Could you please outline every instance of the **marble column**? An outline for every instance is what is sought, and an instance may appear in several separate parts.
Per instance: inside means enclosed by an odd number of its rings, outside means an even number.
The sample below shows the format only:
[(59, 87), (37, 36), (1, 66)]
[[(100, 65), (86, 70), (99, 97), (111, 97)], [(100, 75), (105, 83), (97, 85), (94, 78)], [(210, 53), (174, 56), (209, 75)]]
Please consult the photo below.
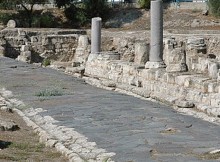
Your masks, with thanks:
[(158, 68), (165, 67), (165, 65), (163, 61), (163, 4), (162, 0), (155, 0), (151, 1), (151, 23), (150, 42), (150, 52), (149, 61), (146, 63), (145, 68)]
[(96, 18), (92, 18), (91, 33), (91, 52), (88, 58), (88, 61), (91, 61), (96, 58), (101, 51), (101, 33), (102, 19), (99, 17), (94, 17)]
[(94, 17), (96, 18), (92, 18), (92, 22), (91, 35), (91, 52), (92, 54), (96, 54), (100, 52), (101, 50), (101, 27), (102, 19), (99, 17)]

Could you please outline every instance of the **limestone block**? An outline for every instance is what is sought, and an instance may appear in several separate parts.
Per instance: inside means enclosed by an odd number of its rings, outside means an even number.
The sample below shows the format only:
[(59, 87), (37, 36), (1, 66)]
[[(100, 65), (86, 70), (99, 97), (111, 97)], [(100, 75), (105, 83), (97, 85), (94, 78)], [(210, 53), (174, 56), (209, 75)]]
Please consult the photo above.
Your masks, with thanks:
[(145, 64), (148, 60), (149, 62), (149, 44), (148, 44), (144, 42), (139, 42), (135, 44), (135, 55), (134, 62), (138, 64)]
[(83, 74), (85, 70), (85, 67), (84, 67), (78, 66), (80, 67), (66, 67), (66, 68), (65, 72), (70, 73), (79, 73)]
[(79, 36), (78, 44), (78, 48), (81, 48), (86, 49), (87, 48), (89, 44), (89, 40), (87, 35), (83, 35)]
[(88, 62), (90, 62), (96, 60), (96, 59), (98, 56), (98, 54), (96, 54), (90, 53), (88, 57), (87, 63)]
[(218, 78), (219, 68), (220, 68), (219, 63), (217, 63), (211, 62), (213, 63), (210, 62), (208, 66), (208, 71), (209, 77), (213, 79), (217, 79)]
[(162, 68), (166, 68), (166, 66), (164, 62), (163, 61), (159, 62), (155, 62), (150, 61), (146, 62), (145, 67), (147, 69), (155, 69)]
[(98, 55), (97, 59), (102, 60), (120, 60), (120, 54), (116, 52), (102, 52)]
[(41, 54), (42, 53), (45, 51), (45, 47), (41, 45), (36, 45), (36, 51)]
[(5, 56), (5, 48), (2, 46), (0, 46), (0, 56)]
[(174, 43), (175, 39), (174, 39), (168, 38), (170, 39), (164, 39), (164, 46), (163, 55), (163, 59), (165, 64), (169, 64), (168, 63), (169, 56), (171, 52), (174, 48)]
[(171, 64), (166, 67), (166, 71), (169, 72), (183, 72), (187, 71), (187, 67), (186, 64), (182, 63), (180, 64)]
[(52, 63), (52, 66), (59, 69), (64, 69), (69, 66), (71, 66), (72, 63), (70, 62), (64, 62), (56, 61)]
[(184, 85), (184, 87), (191, 87), (192, 85), (192, 79), (190, 77), (186, 77), (188, 78), (185, 78)]
[(129, 46), (128, 45), (128, 40), (126, 39), (120, 39), (119, 45), (121, 49), (122, 48)]
[(61, 49), (62, 47), (61, 43), (57, 42), (56, 44), (55, 42), (55, 48), (57, 49)]
[(21, 52), (25, 52), (30, 50), (30, 46), (28, 45), (22, 45), (20, 50)]
[(74, 59), (72, 59), (76, 62), (78, 62), (82, 63), (86, 62), (88, 55), (88, 51), (83, 48), (77, 48), (75, 52)]
[(134, 62), (134, 56), (135, 58), (134, 50), (132, 49), (126, 49), (121, 57), (121, 60), (130, 62)]
[(218, 94), (217, 89), (218, 85), (217, 82), (212, 82), (214, 83), (209, 83), (208, 86), (208, 91), (209, 93), (213, 93), (217, 92)]
[(173, 49), (169, 54), (167, 54), (166, 58), (167, 60), (165, 61), (167, 66), (166, 69), (167, 72), (182, 72), (187, 71), (186, 60), (186, 56), (185, 51), (181, 48), (177, 48)]
[(210, 85), (206, 82), (202, 82), (198, 87), (200, 87), (201, 91), (201, 92), (206, 93), (208, 92), (208, 85)]
[(204, 57), (198, 57), (198, 61), (199, 65), (200, 65), (198, 70), (205, 73), (208, 73), (208, 65), (210, 61), (206, 58)]
[(71, 66), (72, 64), (72, 67), (76, 67), (80, 66), (81, 63), (79, 62), (72, 62)]
[(150, 80), (150, 75), (149, 77), (150, 71), (153, 69), (143, 69), (140, 73), (140, 78), (144, 79), (143, 80), (143, 83), (145, 83), (145, 81)]
[(27, 44), (28, 40), (25, 38), (23, 38), (19, 37), (14, 44), (19, 46)]
[(207, 52), (207, 48), (205, 43), (204, 38), (188, 38), (187, 41), (187, 49), (189, 50), (193, 50), (195, 51), (193, 52), (200, 53), (206, 54)]
[(169, 55), (168, 60), (168, 61), (170, 64), (174, 64), (185, 63), (186, 62), (185, 58), (186, 59), (185, 51), (181, 48), (176, 48), (174, 49), (173, 49)]
[(204, 44), (205, 43), (204, 38), (188, 38), (187, 41), (187, 45), (193, 45)]
[(16, 28), (17, 26), (17, 24), (15, 20), (9, 20), (7, 23), (7, 27), (10, 28)]
[(13, 121), (11, 121), (6, 119), (2, 119), (2, 118), (1, 116), (0, 125), (0, 130), (3, 131), (14, 131), (19, 129), (18, 125)]
[(0, 37), (0, 45), (5, 45), (6, 44), (6, 40), (5, 39)]
[(62, 48), (69, 48), (70, 46), (70, 44), (66, 43), (64, 44), (62, 44)]
[(211, 96), (211, 106), (218, 107), (220, 106), (220, 94), (215, 94)]
[(107, 87), (116, 87), (116, 83), (112, 81), (108, 80), (104, 80), (100, 83), (103, 85)]
[[(48, 45), (49, 42), (48, 37), (44, 36), (42, 38), (42, 45)], [(61, 43), (61, 42), (60, 41), (60, 43)]]
[(57, 38), (52, 38), (51, 40), (52, 44), (56, 44), (58, 42)]
[(18, 29), (18, 36), (22, 38), (25, 38), (26, 36), (26, 31), (22, 30), (23, 29)]
[(163, 76), (163, 80), (168, 83), (174, 84), (175, 82), (175, 76), (171, 73), (165, 73)]
[(122, 39), (118, 37), (114, 37), (113, 40), (113, 45), (114, 47), (118, 47), (121, 40)]
[(220, 81), (220, 70), (219, 68), (217, 75), (217, 80)]
[(175, 101), (175, 105), (179, 106), (177, 107), (186, 108), (190, 108), (194, 107), (194, 103), (192, 101), (188, 101), (183, 99), (183, 100), (180, 99)]
[(149, 98), (150, 96), (150, 92), (145, 89), (146, 88), (139, 87), (135, 87), (131, 89), (132, 92), (146, 98)]
[(31, 51), (24, 51), (26, 52), (21, 52), (21, 53), (17, 58), (18, 61), (26, 62), (27, 63), (31, 63)]
[(166, 71), (165, 70), (161, 68), (162, 69), (157, 69), (155, 72), (155, 80), (158, 80), (163, 81), (163, 75), (164, 75)]
[(38, 42), (38, 37), (36, 36), (32, 36), (31, 39), (31, 43), (35, 43)]

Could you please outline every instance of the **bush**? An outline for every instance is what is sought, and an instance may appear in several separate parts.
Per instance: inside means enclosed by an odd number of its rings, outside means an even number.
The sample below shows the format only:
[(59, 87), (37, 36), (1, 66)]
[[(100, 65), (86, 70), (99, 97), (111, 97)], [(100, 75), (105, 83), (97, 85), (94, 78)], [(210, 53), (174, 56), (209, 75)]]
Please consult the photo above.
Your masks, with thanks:
[(5, 26), (10, 19), (15, 19), (14, 14), (5, 13), (1, 13), (0, 16), (0, 22), (4, 24)]
[(209, 0), (209, 8), (212, 14), (216, 16), (220, 16), (220, 1), (218, 0)]
[(49, 59), (45, 58), (42, 63), (42, 65), (46, 67), (47, 66), (51, 65), (51, 61)]
[(34, 15), (32, 25), (32, 27), (36, 27), (47, 28), (53, 28), (57, 26), (58, 26), (58, 22), (57, 22), (52, 14), (48, 12), (41, 14), (41, 16), (38, 16), (39, 14)]
[(88, 19), (90, 19), (94, 17), (101, 17), (104, 21), (109, 15), (109, 9), (110, 9), (108, 5), (107, 0), (85, 0), (83, 3), (83, 7), (86, 13)]
[(73, 4), (71, 5), (67, 8), (65, 10), (65, 15), (68, 20), (73, 24), (84, 25), (87, 21), (88, 20), (85, 12), (83, 8), (77, 7)]
[(11, 10), (15, 8), (15, 2), (13, 1), (0, 0), (0, 9)]
[(139, 4), (141, 8), (150, 9), (150, 4), (151, 0), (138, 0), (138, 4)]
[(96, 17), (100, 17), (104, 20), (108, 17), (109, 11), (110, 9), (108, 5), (107, 0), (86, 0), (79, 4), (72, 4), (68, 7), (65, 10), (65, 15), (68, 20), (73, 24), (79, 26), (85, 25), (90, 22), (91, 18)]

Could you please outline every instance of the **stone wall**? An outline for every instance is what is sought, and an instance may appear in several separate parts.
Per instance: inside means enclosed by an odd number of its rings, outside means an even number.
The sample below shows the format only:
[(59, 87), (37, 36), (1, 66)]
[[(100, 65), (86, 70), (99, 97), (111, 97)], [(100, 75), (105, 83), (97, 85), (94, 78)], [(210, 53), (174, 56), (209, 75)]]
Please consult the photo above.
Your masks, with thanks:
[(8, 57), (21, 59), (21, 61), (24, 61), (28, 51), (31, 52), (31, 58), (30, 62), (40, 62), (46, 58), (52, 61), (65, 61), (65, 62), (73, 60), (78, 46), (79, 37), (86, 34), (86, 31), (68, 30), (60, 30), (54, 29), (37, 31), (39, 30), (22, 29), (16, 28), (10, 29), (6, 28), (0, 32), (1, 40), (5, 40), (1, 43), (5, 50), (4, 55)]
[[(216, 79), (212, 79), (209, 77), (202, 74), (198, 74), (189, 72), (183, 72), (179, 73), (173, 72), (168, 72), (164, 69), (144, 69), (143, 66), (138, 66), (133, 63), (129, 63), (116, 60), (104, 60), (99, 59), (87, 62), (85, 74), (97, 78), (104, 81), (107, 80), (111, 81), (115, 84), (117, 88), (120, 88), (148, 98), (150, 97), (172, 105), (176, 105), (180, 107), (191, 107), (196, 106), (196, 108), (207, 113), (212, 115), (219, 116), (220, 112), (219, 105), (220, 107), (220, 82)], [(102, 83), (107, 86), (106, 82)]]
[(207, 10), (208, 8), (208, 7), (207, 3), (203, 2), (181, 2), (180, 1), (179, 6), (175, 6), (177, 5), (175, 3), (171, 3), (169, 4), (169, 8), (174, 9), (178, 8), (183, 9), (199, 10)]
[[(85, 74), (91, 77), (98, 78), (101, 85), (113, 88), (113, 89), (118, 88), (146, 97), (150, 97), (178, 107), (194, 107), (211, 115), (218, 116), (220, 115), (220, 68), (219, 52), (220, 48), (218, 41), (220, 37), (219, 35), (198, 35), (176, 34), (177, 35), (164, 34), (164, 61), (167, 66), (166, 68), (150, 69), (145, 69), (144, 64), (148, 60), (148, 56), (143, 63), (132, 58), (147, 56), (149, 52), (148, 48), (140, 48), (141, 44), (145, 43), (144, 47), (146, 47), (148, 40), (143, 37), (124, 37), (119, 35), (115, 38), (111, 38), (113, 43), (107, 45), (121, 54), (121, 60), (112, 58), (107, 60), (101, 55), (95, 59), (86, 63)], [(129, 55), (130, 59), (123, 60), (123, 55), (126, 53), (131, 53), (135, 50), (134, 55)], [(117, 43), (114, 43), (116, 38)]]

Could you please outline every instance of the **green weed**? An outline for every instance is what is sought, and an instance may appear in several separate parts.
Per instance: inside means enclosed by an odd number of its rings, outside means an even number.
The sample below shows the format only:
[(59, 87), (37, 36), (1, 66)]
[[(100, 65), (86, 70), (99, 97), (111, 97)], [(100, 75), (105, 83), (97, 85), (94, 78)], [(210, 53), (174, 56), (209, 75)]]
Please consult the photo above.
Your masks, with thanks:
[(63, 93), (55, 89), (53, 90), (46, 89), (44, 90), (43, 90), (35, 94), (35, 96), (42, 97), (59, 96), (62, 96), (63, 94)]

